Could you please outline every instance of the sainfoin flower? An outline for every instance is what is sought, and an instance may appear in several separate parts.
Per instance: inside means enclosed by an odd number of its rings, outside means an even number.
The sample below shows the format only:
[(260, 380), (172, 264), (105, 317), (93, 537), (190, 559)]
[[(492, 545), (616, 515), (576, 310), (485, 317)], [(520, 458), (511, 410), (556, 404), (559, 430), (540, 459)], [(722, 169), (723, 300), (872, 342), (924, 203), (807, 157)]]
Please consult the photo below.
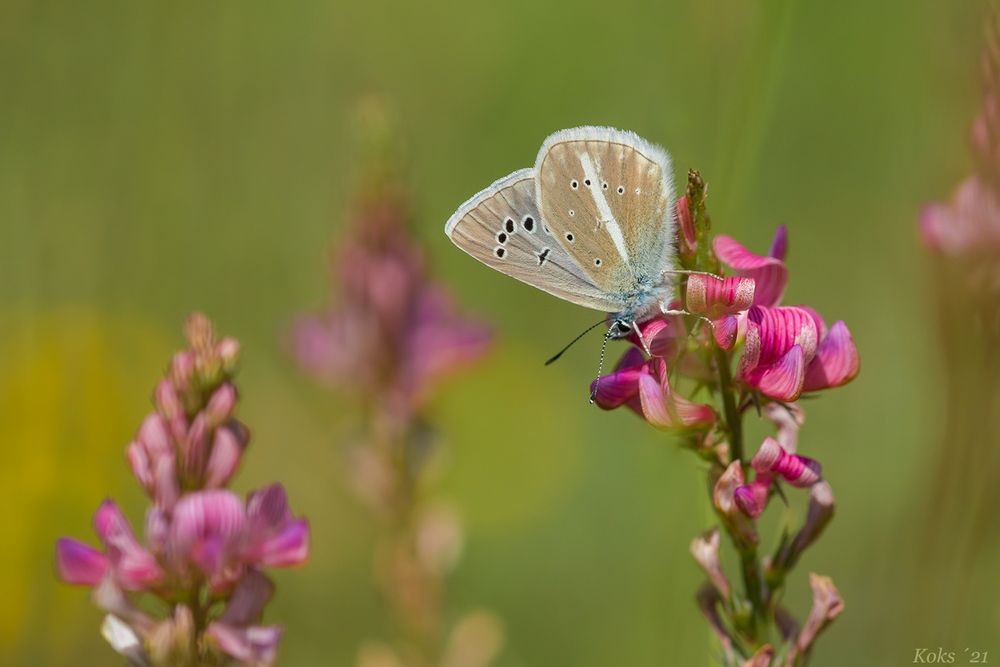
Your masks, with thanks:
[[(788, 251), (788, 232), (780, 226), (766, 255), (756, 255), (730, 236), (711, 236), (705, 205), (705, 186), (698, 173), (690, 173), (687, 193), (678, 203), (678, 298), (665, 309), (668, 313), (638, 324), (627, 338), (630, 344), (612, 371), (590, 384), (594, 401), (604, 410), (626, 406), (656, 428), (677, 432), (683, 443), (708, 463), (708, 485), (718, 524), (691, 542), (691, 553), (708, 579), (697, 594), (698, 605), (719, 640), (724, 664), (763, 667), (796, 662), (792, 656), (808, 651), (820, 629), (840, 612), (839, 597), (828, 578), (812, 576), (817, 601), (802, 633), (791, 615), (778, 601), (787, 576), (805, 550), (817, 540), (834, 513), (833, 491), (816, 460), (797, 453), (805, 414), (797, 401), (802, 395), (844, 385), (859, 374), (859, 353), (847, 325), (839, 320), (829, 327), (813, 307), (781, 304), (790, 275), (784, 260)], [(774, 495), (784, 494), (784, 486), (809, 490), (809, 507), (797, 532), (789, 531), (769, 557), (761, 558), (758, 551), (765, 534), (758, 530), (758, 521)], [(775, 434), (765, 437), (754, 453), (745, 451), (744, 418), (755, 414), (769, 421)], [(739, 554), (742, 590), (726, 575), (720, 549), (723, 532)], [(768, 643), (780, 637), (780, 648)]]
[[(256, 624), (274, 589), (262, 568), (300, 565), (308, 558), (309, 528), (306, 520), (292, 516), (284, 488), (277, 483), (249, 494), (246, 501), (223, 487), (236, 470), (249, 439), (249, 430), (233, 417), (237, 395), (232, 379), (240, 346), (231, 339), (216, 340), (211, 325), (203, 316), (193, 315), (186, 326), (189, 348), (177, 354), (155, 393), (156, 411), (146, 418), (126, 452), (134, 474), (151, 498), (141, 542), (116, 502), (106, 499), (94, 515), (94, 527), (102, 549), (70, 538), (61, 538), (56, 545), (57, 572), (64, 582), (94, 587), (94, 602), (109, 614), (105, 633), (115, 648), (140, 665), (212, 664), (220, 653), (252, 666), (273, 663), (281, 628)], [(152, 594), (171, 608), (168, 617), (159, 621), (141, 610), (131, 597), (143, 593)]]
[(360, 201), (346, 237), (340, 244), (332, 262), (334, 299), (326, 311), (301, 317), (292, 328), (293, 355), (305, 371), (322, 382), (361, 397), (375, 399), (390, 412), (403, 417), (418, 408), (435, 382), (449, 373), (479, 358), (486, 351), (490, 337), (488, 327), (459, 315), (450, 294), (427, 276), (423, 254), (405, 230), (408, 212), (402, 195), (394, 188)]

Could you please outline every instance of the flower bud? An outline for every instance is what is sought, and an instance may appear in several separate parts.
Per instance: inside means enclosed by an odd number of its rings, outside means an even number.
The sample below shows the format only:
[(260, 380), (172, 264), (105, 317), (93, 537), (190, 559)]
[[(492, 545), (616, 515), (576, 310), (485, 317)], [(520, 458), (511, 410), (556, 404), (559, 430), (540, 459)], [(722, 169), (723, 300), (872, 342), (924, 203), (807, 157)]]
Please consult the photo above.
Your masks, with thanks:
[(720, 533), (718, 528), (713, 528), (692, 541), (690, 551), (695, 560), (704, 571), (723, 600), (728, 600), (730, 596), (730, 585), (722, 570), (719, 551), (720, 547)]
[(740, 461), (733, 461), (715, 483), (713, 490), (713, 500), (716, 510), (729, 527), (734, 539), (746, 546), (756, 545), (758, 537), (751, 520), (740, 508), (736, 501), (735, 493), (738, 488), (744, 485), (744, 475)]

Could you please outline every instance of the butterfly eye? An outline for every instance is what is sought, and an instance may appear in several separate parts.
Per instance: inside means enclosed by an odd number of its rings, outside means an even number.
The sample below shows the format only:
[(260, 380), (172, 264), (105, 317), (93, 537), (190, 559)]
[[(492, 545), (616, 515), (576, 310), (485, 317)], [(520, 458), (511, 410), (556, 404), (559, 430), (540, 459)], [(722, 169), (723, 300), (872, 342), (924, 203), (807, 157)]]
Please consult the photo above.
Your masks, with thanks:
[(620, 334), (625, 334), (630, 332), (631, 327), (625, 322), (621, 320), (615, 321), (617, 332)]

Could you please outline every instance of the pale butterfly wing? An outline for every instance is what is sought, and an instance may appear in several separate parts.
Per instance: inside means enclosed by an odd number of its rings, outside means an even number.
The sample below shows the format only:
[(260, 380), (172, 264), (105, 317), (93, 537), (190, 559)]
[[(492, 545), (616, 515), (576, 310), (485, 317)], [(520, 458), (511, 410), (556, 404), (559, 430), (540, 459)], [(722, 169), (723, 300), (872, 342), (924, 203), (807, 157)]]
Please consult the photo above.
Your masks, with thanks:
[(608, 295), (594, 283), (555, 239), (551, 230), (539, 214), (533, 169), (523, 169), (499, 180), (464, 203), (446, 223), (445, 232), (459, 248), (490, 267), (560, 298), (582, 306), (606, 312), (620, 311), (624, 304)]
[(608, 295), (622, 296), (636, 293), (637, 285), (658, 285), (665, 270), (673, 268), (673, 242), (675, 227), (671, 162), (665, 151), (632, 133), (608, 128), (587, 126), (560, 131), (548, 137), (539, 152), (535, 167), (540, 213), (564, 249), (586, 273), (592, 282)]

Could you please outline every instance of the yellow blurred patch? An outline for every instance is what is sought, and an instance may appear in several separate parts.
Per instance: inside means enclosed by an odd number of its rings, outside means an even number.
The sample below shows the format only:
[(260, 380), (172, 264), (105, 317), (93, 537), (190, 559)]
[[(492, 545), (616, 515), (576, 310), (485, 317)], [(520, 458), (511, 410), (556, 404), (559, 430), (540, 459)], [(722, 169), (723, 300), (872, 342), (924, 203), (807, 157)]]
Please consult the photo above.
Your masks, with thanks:
[(43, 632), (57, 640), (51, 655), (65, 654), (85, 630), (90, 632), (99, 620), (95, 611), (92, 624), (81, 616), (88, 605), (84, 591), (71, 589), (55, 581), (53, 565), (54, 540), (63, 534), (94, 543), (90, 516), (104, 497), (116, 495), (134, 522), (142, 519), (128, 509), (138, 507), (139, 491), (124, 460), (124, 448), (150, 407), (151, 390), (171, 351), (166, 337), (145, 324), (81, 308), (67, 308), (41, 314), (23, 313), (4, 318), (10, 323), (0, 334), (0, 438), (5, 456), (0, 475), (8, 506), (4, 529), (4, 548), (0, 550), (0, 570), (7, 575), (4, 604), (0, 606), (0, 655), (10, 655), (23, 640), (38, 645), (29, 634)]

